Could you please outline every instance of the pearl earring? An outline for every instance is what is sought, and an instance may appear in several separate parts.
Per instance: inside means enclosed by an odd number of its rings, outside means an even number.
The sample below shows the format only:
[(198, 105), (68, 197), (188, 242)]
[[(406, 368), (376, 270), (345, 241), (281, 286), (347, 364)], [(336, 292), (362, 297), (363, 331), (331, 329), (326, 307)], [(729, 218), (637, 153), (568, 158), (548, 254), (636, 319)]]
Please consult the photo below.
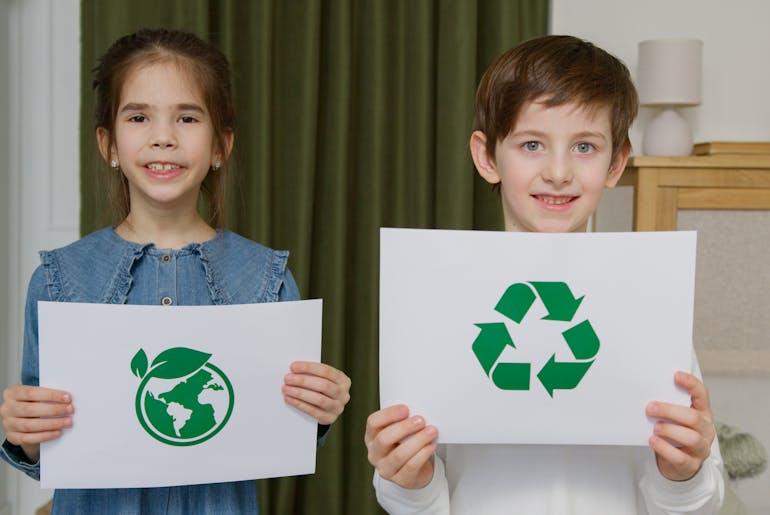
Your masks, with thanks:
[(221, 165), (221, 161), (218, 160), (214, 162), (213, 166), (213, 170), (217, 171), (218, 170), (220, 169)]
[(117, 160), (113, 159), (112, 161), (111, 159), (110, 166), (111, 168), (116, 169), (118, 168), (118, 164)]

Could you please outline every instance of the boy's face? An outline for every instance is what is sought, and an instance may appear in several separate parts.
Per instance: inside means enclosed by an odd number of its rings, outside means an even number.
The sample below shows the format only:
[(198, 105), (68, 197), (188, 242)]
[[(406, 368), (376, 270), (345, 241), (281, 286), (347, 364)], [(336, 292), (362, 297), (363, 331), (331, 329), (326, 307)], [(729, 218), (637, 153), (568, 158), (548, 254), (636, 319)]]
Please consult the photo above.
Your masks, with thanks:
[(573, 103), (549, 108), (537, 100), (523, 105), (513, 130), (496, 145), (494, 157), (486, 153), (486, 135), (476, 130), (471, 139), (471, 149), (476, 167), (484, 179), (493, 184), (499, 183), (506, 231), (567, 232), (585, 231), (589, 217), (595, 211), (605, 187), (613, 187), (620, 177), (627, 161), (628, 149), (624, 149), (613, 161), (610, 116), (608, 106), (590, 110)]

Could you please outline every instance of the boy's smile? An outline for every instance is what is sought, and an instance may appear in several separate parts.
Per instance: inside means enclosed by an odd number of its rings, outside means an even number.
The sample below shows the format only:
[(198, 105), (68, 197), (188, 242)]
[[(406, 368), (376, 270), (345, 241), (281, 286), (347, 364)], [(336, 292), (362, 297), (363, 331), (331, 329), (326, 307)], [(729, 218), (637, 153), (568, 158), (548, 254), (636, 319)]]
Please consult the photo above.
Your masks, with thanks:
[(471, 138), (471, 149), (479, 173), (491, 184), (499, 183), (506, 231), (565, 232), (585, 231), (590, 216), (595, 211), (605, 187), (613, 187), (621, 175), (627, 156), (627, 151), (620, 152), (613, 163), (611, 129), (609, 108), (602, 106), (591, 110), (573, 103), (550, 107), (538, 100), (524, 104), (521, 110), (514, 128), (503, 140), (497, 142), (494, 157), (486, 153), (486, 136), (477, 130)]

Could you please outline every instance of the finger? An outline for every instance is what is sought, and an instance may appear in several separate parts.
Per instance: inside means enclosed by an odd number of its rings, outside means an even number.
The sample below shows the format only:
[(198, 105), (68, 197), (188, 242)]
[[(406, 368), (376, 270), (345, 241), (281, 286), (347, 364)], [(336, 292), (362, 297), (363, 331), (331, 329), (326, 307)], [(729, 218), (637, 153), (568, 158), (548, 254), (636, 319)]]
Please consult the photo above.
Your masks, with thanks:
[[(670, 472), (664, 474), (668, 479), (677, 480), (686, 480), (695, 475), (699, 469), (702, 461), (688, 454), (660, 437), (653, 435), (649, 440), (649, 444), (657, 456), (659, 460), (663, 460), (665, 469)], [(673, 473), (676, 477), (671, 477)], [(660, 471), (663, 472), (663, 467)]]
[(71, 395), (65, 391), (35, 386), (22, 385), (18, 384), (4, 389), (4, 399), (6, 402), (10, 400), (33, 402), (50, 402), (67, 403), (71, 402)]
[(301, 388), (291, 387), (284, 385), (282, 388), (282, 393), (286, 396), (298, 399), (308, 404), (310, 404), (325, 411), (340, 413), (344, 407), (344, 403), (332, 397), (314, 391)]
[(56, 430), (54, 431), (48, 431), (33, 433), (18, 433), (8, 434), (6, 437), (10, 443), (18, 446), (39, 444), (43, 442), (53, 440), (61, 436), (61, 430)]
[(316, 406), (294, 397), (288, 396), (284, 396), (285, 402), (290, 405), (309, 415), (315, 419), (320, 423), (326, 425), (330, 425), (336, 420), (339, 413), (334, 414), (326, 411)]
[(692, 429), (675, 424), (671, 424), (660, 421), (654, 425), (654, 434), (659, 437), (666, 438), (671, 443), (676, 444), (684, 449), (688, 454), (705, 459), (710, 453), (710, 448), (711, 442), (707, 442), (705, 438), (700, 434)]
[(367, 445), (377, 436), (382, 429), (396, 422), (405, 420), (409, 415), (409, 410), (407, 406), (403, 404), (399, 404), (384, 408), (373, 413), (367, 418), (365, 441)]
[(654, 401), (647, 405), (646, 412), (648, 416), (658, 418), (665, 419), (675, 423), (699, 430), (703, 428), (705, 420), (700, 412), (692, 408), (679, 405)]
[(332, 395), (342, 389), (337, 384), (325, 378), (318, 376), (303, 374), (299, 374), (289, 373), (284, 376), (284, 383), (287, 385), (303, 388)]
[(28, 434), (41, 432), (54, 431), (72, 426), (72, 418), (68, 417), (62, 417), (60, 418), (10, 418), (4, 424), (4, 428), (7, 433)]
[(711, 416), (711, 410), (709, 397), (707, 388), (698, 378), (691, 374), (679, 370), (675, 375), (675, 383), (687, 390), (691, 397), (692, 407), (698, 411), (707, 412), (710, 420)]
[(291, 363), (290, 368), (291, 372), (298, 374), (309, 374), (321, 377), (329, 380), (335, 383), (344, 385), (345, 384), (350, 385), (350, 380), (346, 374), (339, 370), (327, 364), (316, 362), (296, 361)]
[(8, 415), (13, 417), (24, 418), (53, 417), (57, 417), (69, 415), (74, 412), (74, 406), (71, 404), (67, 404), (44, 402), (16, 402), (14, 403), (8, 403)]
[(415, 482), (426, 463), (431, 460), (435, 452), (437, 445), (433, 442), (420, 450), (407, 462), (403, 466), (390, 480), (395, 483), (401, 485), (407, 484), (414, 487), (421, 488), (427, 485), (432, 478), (432, 473), (426, 478), (427, 482), (423, 484), (415, 484)]
[[(377, 462), (376, 466), (382, 477), (389, 478), (396, 476), (400, 473), (404, 474), (415, 473), (417, 471), (410, 468), (416, 466), (420, 460), (408, 465), (411, 460), (417, 455), (421, 453), (421, 457), (425, 457), (425, 448), (433, 445), (438, 435), (438, 432), (435, 426), (427, 426), (410, 437), (400, 443), (389, 453)], [(417, 469), (424, 465), (425, 460), (422, 460)], [(427, 453), (428, 459), (431, 453)]]
[(422, 416), (417, 415), (408, 418), (402, 421), (393, 423), (379, 431), (367, 446), (369, 451), (370, 459), (375, 465), (383, 458), (390, 454), (396, 446), (404, 443), (411, 437), (424, 429), (426, 422)]

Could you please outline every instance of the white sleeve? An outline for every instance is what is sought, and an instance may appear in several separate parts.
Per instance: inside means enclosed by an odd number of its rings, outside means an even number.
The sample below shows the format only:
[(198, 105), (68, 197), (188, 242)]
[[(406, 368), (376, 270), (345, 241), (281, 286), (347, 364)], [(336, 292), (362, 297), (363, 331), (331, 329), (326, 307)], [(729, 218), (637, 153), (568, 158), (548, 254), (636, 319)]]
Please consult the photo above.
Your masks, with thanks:
[[(680, 482), (668, 480), (658, 470), (655, 458), (648, 460), (644, 473), (639, 485), (649, 514), (654, 515), (663, 514), (667, 515), (672, 514), (704, 515), (717, 513), (721, 508), (724, 498), (724, 478), (722, 473), (723, 465), (718, 439), (715, 437), (712, 444), (710, 456), (704, 461), (700, 469), (693, 478)], [(692, 373), (701, 380), (702, 375), (694, 351)]]
[(434, 453), (434, 474), (430, 483), (421, 489), (409, 489), (403, 488), (388, 480), (381, 478), (375, 468), (373, 483), (375, 489), (377, 501), (384, 510), (391, 515), (409, 515), (414, 514), (437, 515), (446, 515), (450, 514), (449, 503), (449, 490), (443, 461), (438, 455)]

